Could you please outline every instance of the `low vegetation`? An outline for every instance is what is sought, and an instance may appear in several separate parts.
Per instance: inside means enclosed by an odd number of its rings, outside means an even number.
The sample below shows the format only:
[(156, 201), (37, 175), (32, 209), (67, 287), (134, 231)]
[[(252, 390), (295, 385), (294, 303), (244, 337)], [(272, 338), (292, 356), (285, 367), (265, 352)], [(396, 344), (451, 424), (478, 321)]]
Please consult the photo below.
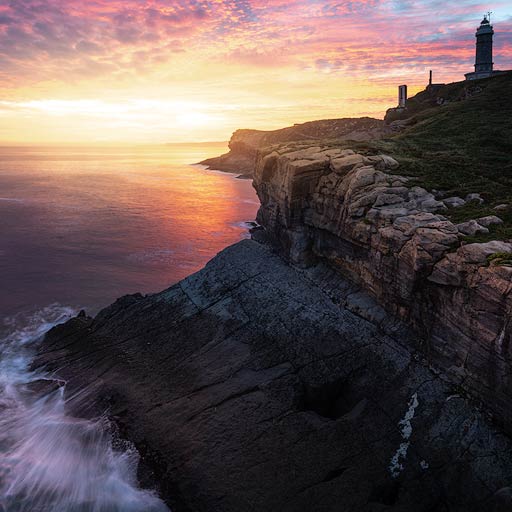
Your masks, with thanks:
[(401, 116), (407, 119), (403, 131), (388, 139), (358, 142), (323, 138), (322, 141), (305, 139), (287, 143), (288, 149), (299, 149), (313, 145), (349, 148), (364, 154), (388, 153), (400, 162), (399, 174), (414, 177), (410, 185), (419, 185), (431, 191), (437, 191), (439, 197), (457, 196), (463, 198), (472, 193), (479, 193), (484, 202), (470, 201), (460, 208), (451, 208), (444, 214), (456, 223), (491, 215), (499, 216), (503, 220), (503, 224), (489, 226), (489, 233), (466, 237), (466, 242), (482, 242), (492, 240), (512, 240), (512, 72), (487, 79), (449, 84), (430, 93), (423, 92), (408, 101), (408, 111)]
[(499, 252), (491, 255), (487, 257), (487, 262), (488, 260), (489, 265), (501, 265), (512, 266), (512, 253), (506, 252)]
[[(512, 83), (512, 72), (491, 78), (470, 83), (462, 82), (450, 85), (436, 93), (449, 102), (433, 107), (426, 101), (422, 110), (415, 104), (417, 112), (408, 128), (398, 136), (385, 140), (371, 143), (369, 149), (379, 150), (392, 155), (401, 163), (400, 173), (416, 177), (420, 185), (430, 190), (437, 190), (448, 196), (458, 196), (463, 198), (470, 193), (479, 193), (484, 200), (482, 204), (470, 202), (462, 207), (450, 209), (448, 216), (456, 222), (497, 214), (505, 223), (490, 227), (490, 233), (471, 237), (471, 241), (484, 241), (492, 239), (512, 239), (512, 206), (496, 212), (493, 208), (499, 205), (512, 205), (512, 103), (511, 99)], [(463, 101), (455, 101), (466, 97)]]

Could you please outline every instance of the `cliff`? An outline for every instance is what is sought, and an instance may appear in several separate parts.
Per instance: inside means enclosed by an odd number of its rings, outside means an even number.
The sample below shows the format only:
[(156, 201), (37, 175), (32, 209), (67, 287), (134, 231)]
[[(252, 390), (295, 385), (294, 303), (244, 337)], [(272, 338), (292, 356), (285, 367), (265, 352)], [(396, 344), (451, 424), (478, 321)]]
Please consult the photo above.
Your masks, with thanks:
[(395, 325), (391, 336), (354, 312), (359, 309), (380, 311), (363, 291), (323, 264), (301, 272), (287, 265), (266, 246), (247, 239), (223, 251), (198, 273), (158, 294), (127, 296), (104, 310), (94, 319), (82, 315), (50, 331), (41, 346), (36, 364), (55, 370), (67, 381), (68, 406), (81, 414), (95, 414), (107, 410), (123, 437), (135, 442), (145, 467), (173, 511), (224, 512), (256, 511), (321, 512), (394, 510), (402, 512), (507, 510), (511, 503), (512, 442), (490, 426), (482, 414), (413, 348), (412, 333)]
[[(122, 437), (134, 442), (142, 456), (145, 481), (155, 482), (174, 511), (404, 511), (507, 511), (512, 509), (511, 404), (512, 212), (510, 108), (507, 97), (496, 97), (492, 91), (510, 84), (512, 75), (496, 77), (477, 95), (417, 112), (391, 138), (383, 123), (343, 121), (346, 136), (331, 137), (338, 121), (325, 121), (274, 132), (240, 131), (232, 139), (232, 152), (246, 157), (261, 204), (253, 237), (224, 250), (202, 270), (159, 294), (125, 296), (93, 318), (82, 315), (49, 332), (40, 346), (35, 366), (48, 368), (67, 381), (68, 405), (76, 414), (95, 415), (106, 410)], [(365, 125), (366, 135), (354, 141), (355, 126)], [(88, 389), (89, 405), (84, 409), (83, 390)], [(368, 138), (373, 125), (377, 139)]]
[(257, 219), (264, 229), (264, 234), (288, 261), (305, 266), (324, 261), (367, 291), (387, 312), (413, 326), (418, 335), (415, 346), (465, 390), (480, 399), (510, 431), (512, 418), (509, 407), (511, 390), (509, 352), (512, 329), (509, 319), (512, 306), (512, 267), (501, 265), (499, 258), (512, 254), (512, 244), (502, 241), (464, 244), (465, 234), (502, 222), (496, 215), (456, 224), (443, 215), (458, 198), (436, 199), (433, 194), (415, 184), (415, 179), (396, 174), (399, 168), (397, 160), (385, 155), (366, 156), (342, 148), (296, 145), (266, 149), (260, 153), (255, 173), (254, 182), (261, 204)]
[(340, 119), (313, 121), (277, 130), (265, 131), (244, 129), (235, 131), (229, 143), (229, 152), (221, 156), (205, 160), (200, 163), (212, 169), (238, 173), (247, 176), (252, 176), (258, 150), (271, 144), (288, 142), (300, 140), (321, 140), (332, 139), (358, 141), (379, 139), (393, 132), (383, 121), (371, 118), (344, 118)]

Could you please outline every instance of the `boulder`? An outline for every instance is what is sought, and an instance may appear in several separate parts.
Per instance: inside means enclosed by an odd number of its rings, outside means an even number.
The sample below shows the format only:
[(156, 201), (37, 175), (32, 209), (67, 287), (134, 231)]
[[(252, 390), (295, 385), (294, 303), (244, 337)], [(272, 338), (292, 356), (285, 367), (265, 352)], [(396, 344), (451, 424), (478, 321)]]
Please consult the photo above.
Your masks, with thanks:
[(489, 233), (488, 228), (481, 225), (475, 220), (471, 220), (456, 225), (457, 229), (463, 234), (469, 236), (473, 236), (477, 234), (484, 234)]
[(377, 197), (374, 203), (374, 207), (396, 204), (405, 202), (402, 196), (392, 193), (380, 193)]
[(445, 204), (441, 201), (436, 200), (432, 195), (431, 197), (427, 197), (421, 201), (420, 206), (421, 210), (429, 212), (435, 212), (441, 210), (446, 210), (447, 208)]
[(343, 156), (339, 158), (333, 158), (330, 163), (330, 167), (334, 172), (343, 174), (351, 170), (356, 167), (362, 167), (364, 164), (364, 156), (357, 154), (348, 154), (350, 155)]
[(476, 201), (480, 204), (481, 204), (485, 201), (484, 200), (480, 195), (479, 193), (470, 193), (465, 197), (465, 201), (467, 202)]
[(458, 251), (463, 262), (476, 264), (483, 264), (487, 262), (487, 257), (496, 253), (507, 253), (512, 252), (512, 244), (499, 241), (493, 241), (485, 243), (479, 243), (467, 244), (461, 247)]
[(382, 171), (387, 170), (394, 170), (399, 167), (399, 163), (393, 158), (387, 155), (382, 154), (380, 155), (365, 157), (364, 162), (368, 165), (373, 165), (377, 169)]
[(419, 227), (423, 226), (427, 226), (433, 223), (441, 221), (441, 218), (429, 212), (421, 212), (416, 214), (400, 217), (395, 220), (393, 224), (394, 226), (402, 231), (407, 234), (412, 234)]
[(449, 208), (457, 208), (465, 205), (467, 202), (463, 199), (459, 197), (447, 197), (449, 198), (443, 199), (443, 203)]
[(504, 222), (499, 217), (492, 215), (488, 216), (482, 217), (476, 220), (479, 225), (486, 227), (488, 227), (492, 225), (502, 224)]

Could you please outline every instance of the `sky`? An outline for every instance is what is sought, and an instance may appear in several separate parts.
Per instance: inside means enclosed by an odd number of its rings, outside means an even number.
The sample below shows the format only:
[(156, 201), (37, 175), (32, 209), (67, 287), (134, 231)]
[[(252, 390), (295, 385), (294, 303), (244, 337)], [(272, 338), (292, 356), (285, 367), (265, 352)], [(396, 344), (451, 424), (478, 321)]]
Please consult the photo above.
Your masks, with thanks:
[(411, 94), (422, 89), (428, 80), (428, 70), (433, 69), (435, 83), (463, 80), (463, 73), (474, 70), (474, 32), (488, 9), (493, 10), (495, 69), (512, 69), (512, 1), (494, 0), (491, 4), (468, 0), (181, 0), (0, 0), (0, 144), (119, 143), (149, 143), (227, 140), (236, 128), (274, 129), (315, 119), (368, 116), (383, 118), (386, 108), (397, 105), (397, 85), (408, 84)]

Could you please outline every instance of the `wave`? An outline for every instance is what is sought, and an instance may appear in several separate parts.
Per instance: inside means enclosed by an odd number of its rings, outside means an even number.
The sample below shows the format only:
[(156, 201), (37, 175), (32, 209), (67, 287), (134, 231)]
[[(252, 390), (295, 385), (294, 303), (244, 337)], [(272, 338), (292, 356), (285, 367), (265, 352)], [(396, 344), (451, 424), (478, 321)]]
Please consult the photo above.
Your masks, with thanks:
[(136, 475), (139, 458), (137, 451), (129, 443), (118, 443), (114, 446), (111, 425), (106, 417), (89, 420), (72, 417), (66, 411), (65, 382), (43, 372), (30, 370), (34, 346), (47, 330), (77, 313), (74, 309), (54, 304), (24, 319), (19, 316), (3, 320), (9, 331), (0, 341), (2, 353), (0, 370), (0, 511), (25, 512), (170, 512), (167, 507), (153, 492), (138, 488)]
[(22, 199), (16, 198), (0, 197), (0, 201), (11, 202), (21, 203), (25, 201)]

